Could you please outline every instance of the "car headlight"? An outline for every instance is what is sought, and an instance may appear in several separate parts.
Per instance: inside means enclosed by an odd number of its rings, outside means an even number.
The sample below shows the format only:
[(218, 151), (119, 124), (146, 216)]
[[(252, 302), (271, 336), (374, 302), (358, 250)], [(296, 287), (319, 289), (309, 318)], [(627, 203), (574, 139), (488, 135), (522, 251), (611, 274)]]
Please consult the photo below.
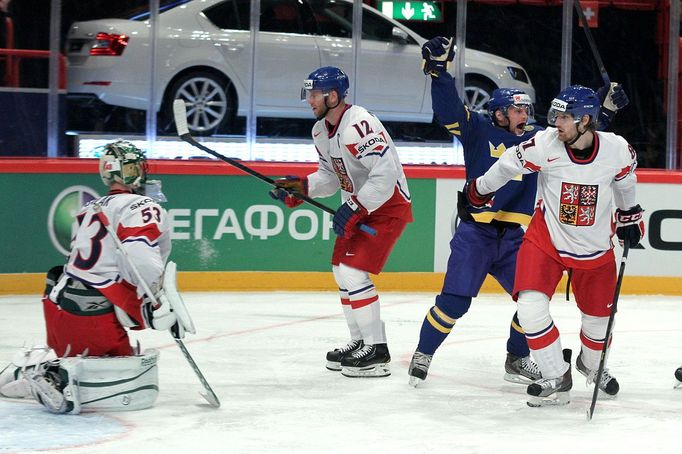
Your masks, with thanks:
[(509, 66), (508, 65), (507, 70), (512, 78), (513, 79), (521, 82), (528, 83), (529, 81), (528, 76), (524, 70), (523, 68), (517, 67)]

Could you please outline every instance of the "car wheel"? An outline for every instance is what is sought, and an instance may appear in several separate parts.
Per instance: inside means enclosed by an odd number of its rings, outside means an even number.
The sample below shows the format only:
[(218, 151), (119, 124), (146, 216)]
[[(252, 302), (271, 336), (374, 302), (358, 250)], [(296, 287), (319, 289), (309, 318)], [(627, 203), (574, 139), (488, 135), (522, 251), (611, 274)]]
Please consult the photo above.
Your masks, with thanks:
[[(229, 89), (229, 81), (213, 73), (203, 71), (186, 74), (174, 82), (168, 94), (166, 109), (172, 112), (172, 100), (177, 99), (184, 99), (187, 109), (187, 124), (191, 133), (197, 135), (209, 135), (217, 131), (224, 124), (233, 118), (235, 109), (233, 98)], [(172, 119), (172, 113), (168, 116)]]
[(476, 77), (467, 77), (465, 80), (465, 103), (472, 111), (479, 112), (486, 112), (486, 106), (491, 96), (493, 91), (496, 87), (491, 83)]

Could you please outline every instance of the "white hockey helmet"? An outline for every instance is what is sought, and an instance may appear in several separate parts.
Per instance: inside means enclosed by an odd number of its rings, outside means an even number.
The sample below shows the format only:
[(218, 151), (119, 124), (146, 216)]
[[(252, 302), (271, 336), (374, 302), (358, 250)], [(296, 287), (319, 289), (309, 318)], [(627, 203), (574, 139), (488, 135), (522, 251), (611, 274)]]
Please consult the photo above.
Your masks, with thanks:
[(100, 175), (103, 182), (106, 186), (110, 186), (115, 182), (122, 184), (129, 187), (134, 190), (144, 187), (147, 177), (147, 162), (143, 151), (130, 142), (122, 140), (107, 144), (101, 147), (99, 166)]

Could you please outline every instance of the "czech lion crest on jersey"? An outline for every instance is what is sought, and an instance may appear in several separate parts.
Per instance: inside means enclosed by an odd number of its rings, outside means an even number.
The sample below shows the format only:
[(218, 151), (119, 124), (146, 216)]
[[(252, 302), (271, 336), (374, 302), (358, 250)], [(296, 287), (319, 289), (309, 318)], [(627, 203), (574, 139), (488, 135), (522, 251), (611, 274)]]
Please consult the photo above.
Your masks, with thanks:
[(572, 183), (562, 182), (561, 194), (559, 212), (560, 223), (577, 226), (590, 226), (594, 224), (595, 220), (596, 208), (598, 192), (598, 185), (587, 185)]
[(331, 159), (333, 167), (339, 180), (341, 190), (351, 193), (354, 193), (352, 181), (349, 176), (345, 165), (342, 158), (336, 158), (332, 157)]

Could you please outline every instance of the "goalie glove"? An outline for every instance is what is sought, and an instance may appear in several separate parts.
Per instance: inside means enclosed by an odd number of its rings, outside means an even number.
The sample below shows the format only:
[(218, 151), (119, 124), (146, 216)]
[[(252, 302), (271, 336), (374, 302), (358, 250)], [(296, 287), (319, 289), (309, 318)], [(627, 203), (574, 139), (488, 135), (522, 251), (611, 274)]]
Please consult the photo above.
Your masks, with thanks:
[(276, 187), (269, 192), (270, 197), (283, 203), (290, 208), (295, 208), (304, 202), (302, 200), (296, 196), (301, 195), (307, 196), (308, 190), (308, 182), (306, 177), (302, 178), (295, 176), (286, 176), (286, 177), (275, 180)]
[(484, 195), (479, 193), (476, 187), (476, 179), (469, 179), (465, 184), (463, 191), (465, 197), (467, 202), (472, 208), (479, 209), (488, 208), (492, 207), (494, 199), (495, 194), (494, 192)]
[(643, 236), (645, 232), (645, 228), (642, 213), (644, 211), (639, 204), (627, 210), (623, 210), (617, 209), (615, 214), (616, 220), (616, 234), (619, 239), (620, 246), (624, 245), (624, 241), (628, 241), (630, 247), (635, 247)]
[(454, 38), (449, 39), (442, 37), (436, 37), (425, 43), (422, 47), (422, 69), (425, 74), (434, 77), (438, 77), (440, 72), (448, 70), (454, 58), (455, 53), (454, 46)]
[(160, 291), (154, 296), (159, 306), (155, 306), (152, 300), (145, 295), (143, 305), (143, 312), (145, 319), (146, 325), (156, 330), (167, 330), (177, 323), (177, 318), (164, 292)]

